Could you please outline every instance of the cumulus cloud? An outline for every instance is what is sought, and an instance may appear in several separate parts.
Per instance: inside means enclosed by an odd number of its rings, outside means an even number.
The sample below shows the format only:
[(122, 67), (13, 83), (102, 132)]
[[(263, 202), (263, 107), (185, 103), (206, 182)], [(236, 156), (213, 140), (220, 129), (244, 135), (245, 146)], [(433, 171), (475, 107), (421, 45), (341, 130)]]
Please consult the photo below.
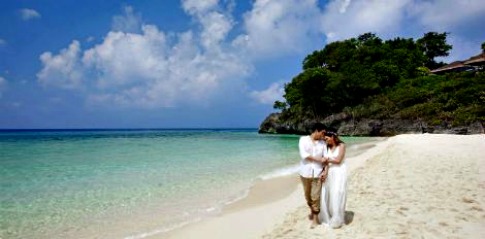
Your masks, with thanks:
[(219, 5), (218, 0), (201, 1), (191, 0), (182, 0), (182, 7), (186, 13), (192, 16), (201, 27), (200, 37), (200, 41), (205, 50), (212, 51), (216, 51), (220, 50), (220, 45), (223, 44), (223, 40), (226, 40), (229, 32), (234, 26), (234, 22), (230, 13), (234, 3), (230, 2), (225, 7)]
[[(480, 41), (485, 37), (485, 33), (476, 33), (477, 31), (473, 34), (463, 33), (465, 29), (470, 28), (470, 22), (485, 22), (485, 5), (482, 0), (455, 1), (451, 0), (400, 0), (390, 1), (368, 0), (332, 0), (325, 7), (321, 19), (321, 30), (326, 36), (328, 42), (355, 37), (363, 33), (372, 32), (383, 38), (406, 37), (421, 37), (425, 33), (431, 31), (446, 32), (450, 32), (450, 43), (458, 43), (453, 47), (461, 51), (455, 50), (451, 52), (449, 59), (454, 59), (464, 55), (474, 55), (479, 47)], [(466, 46), (460, 45), (464, 38), (468, 38)], [(475, 46), (475, 51), (471, 50), (470, 44)], [(468, 34), (466, 37), (461, 34)]]
[(405, 33), (421, 36), (425, 31), (451, 31), (456, 27), (472, 19), (479, 17), (485, 19), (485, 5), (482, 0), (452, 1), (454, 0), (402, 0), (390, 1), (368, 0), (335, 0), (330, 2), (326, 6), (322, 16), (322, 30), (326, 35), (329, 42), (353, 37), (366, 32), (374, 32), (386, 36), (393, 36)]
[(188, 13), (193, 15), (205, 13), (218, 7), (218, 0), (206, 0), (202, 1), (198, 0), (182, 0), (182, 6), (184, 10)]
[[(348, 38), (367, 32), (373, 32), (382, 38), (401, 37), (418, 37), (428, 31), (453, 29), (475, 18), (485, 16), (484, 6), (478, 4), (479, 0), (471, 0), (459, 2), (448, 0), (444, 1), (432, 0), (425, 1), (411, 0), (382, 1), (376, 0), (331, 0), (320, 8), (318, 0), (255, 0), (249, 10), (242, 14), (242, 19), (235, 20), (232, 11), (235, 2), (231, 0), (222, 1), (214, 0), (203, 1), (181, 0), (182, 8), (193, 20), (195, 27), (183, 32), (166, 33), (154, 25), (143, 23), (141, 17), (129, 6), (125, 7), (123, 15), (113, 17), (112, 29), (93, 47), (84, 50), (76, 39), (67, 47), (56, 54), (45, 52), (40, 57), (42, 68), (36, 76), (42, 85), (71, 89), (84, 89), (90, 103), (140, 107), (170, 107), (189, 102), (207, 102), (217, 95), (245, 84), (245, 79), (261, 60), (286, 56), (301, 56), (311, 51), (323, 48), (325, 43)], [(281, 84), (271, 84), (268, 89), (261, 91), (246, 90), (255, 101), (265, 104), (271, 104), (282, 97), (283, 92)], [(470, 49), (478, 40), (451, 34), (453, 43), (461, 44), (460, 55), (473, 55)], [(452, 15), (449, 19), (444, 19), (444, 11)], [(238, 26), (238, 35), (230, 33)]]
[(212, 12), (200, 18), (201, 23), (203, 27), (203, 30), (201, 34), (201, 42), (203, 46), (207, 49), (213, 49), (218, 46), (219, 46), (222, 41), (227, 37), (228, 32), (232, 29), (233, 25), (232, 19), (223, 14), (216, 12)]
[(50, 52), (45, 52), (39, 57), (43, 66), (41, 71), (37, 73), (38, 82), (46, 86), (54, 86), (67, 89), (73, 89), (81, 87), (84, 73), (79, 58), (81, 53), (80, 44), (78, 41), (73, 41), (66, 49), (62, 49), (58, 55), (54, 55)]
[(406, 5), (413, 0), (382, 1), (374, 0), (356, 0), (352, 1), (348, 0), (336, 0), (331, 2), (326, 6), (322, 16), (321, 23), (322, 30), (325, 34), (328, 42), (345, 39), (359, 35), (366, 32), (372, 32), (384, 35), (389, 32), (394, 32), (399, 29), (406, 14)]
[(282, 0), (276, 1), (260, 0), (256, 0), (251, 10), (244, 14), (244, 28), (246, 33), (239, 36), (232, 42), (235, 46), (247, 49), (249, 54), (256, 58), (265, 57), (281, 56), (290, 53), (300, 53), (313, 47), (323, 45), (323, 36), (319, 29), (320, 11), (315, 0)]
[(267, 89), (260, 91), (253, 91), (250, 93), (250, 97), (254, 99), (256, 101), (262, 104), (266, 104), (273, 105), (275, 101), (280, 100), (278, 101), (283, 101), (284, 88), (283, 87), (280, 83), (272, 83)]
[(428, 1), (412, 1), (409, 6), (410, 14), (416, 17), (420, 23), (427, 27), (446, 31), (447, 30), (476, 17), (480, 17), (484, 20), (485, 10), (485, 5), (483, 0), (469, 0), (465, 1), (445, 0), (432, 0)]
[[(96, 104), (130, 106), (145, 108), (164, 107), (170, 107), (186, 102), (203, 102), (210, 100), (211, 96), (217, 92), (240, 82), (252, 68), (230, 50), (222, 50), (224, 46), (218, 44), (223, 41), (230, 27), (223, 24), (225, 20), (215, 12), (208, 12), (207, 16), (214, 16), (213, 21), (202, 23), (203, 29), (215, 29), (216, 34), (211, 37), (203, 35), (209, 30), (204, 30), (199, 34), (189, 31), (178, 34), (171, 39), (154, 25), (142, 25), (140, 33), (134, 33), (119, 31), (110, 31), (104, 38), (102, 42), (89, 49), (81, 50), (79, 42), (74, 41), (67, 49), (63, 49), (57, 56), (47, 51), (40, 56), (44, 67), (38, 74), (38, 80), (41, 84), (67, 88), (84, 88), (89, 90), (88, 100), (90, 104)], [(211, 51), (204, 49), (210, 46), (215, 46), (220, 51)]]
[[(102, 94), (92, 96), (91, 100), (97, 102), (111, 102), (121, 105), (129, 106), (131, 104), (142, 107), (173, 106), (184, 101), (205, 101), (226, 80), (239, 79), (247, 73), (247, 67), (234, 55), (224, 53), (207, 55), (198, 47), (192, 32), (181, 33), (173, 46), (167, 43), (165, 34), (152, 25), (148, 25), (143, 27), (143, 34), (110, 33), (102, 44), (86, 51), (83, 58), (83, 62), (87, 67), (92, 66), (96, 72), (102, 73), (97, 82), (97, 88), (102, 90)], [(123, 89), (118, 92), (108, 92), (112, 88)]]
[(112, 30), (114, 31), (131, 32), (136, 33), (140, 32), (142, 21), (141, 15), (134, 12), (133, 8), (131, 6), (127, 6), (123, 8), (124, 12), (124, 15), (122, 15), (114, 16), (112, 22)]
[(40, 13), (33, 9), (32, 9), (25, 8), (20, 10), (21, 18), (25, 21), (31, 20), (34, 19), (41, 18), (41, 17)]

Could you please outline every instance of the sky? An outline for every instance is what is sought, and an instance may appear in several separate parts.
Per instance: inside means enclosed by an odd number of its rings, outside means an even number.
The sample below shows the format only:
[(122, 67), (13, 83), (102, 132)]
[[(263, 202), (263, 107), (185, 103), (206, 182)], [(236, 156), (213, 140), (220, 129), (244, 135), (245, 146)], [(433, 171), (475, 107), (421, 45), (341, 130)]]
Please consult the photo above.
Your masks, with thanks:
[(166, 0), (162, 1), (134, 0), (129, 1), (100, 0), (0, 0), (0, 129), (111, 128), (257, 128), (267, 115), (275, 111), (272, 106), (275, 100), (283, 100), (284, 84), (300, 73), (303, 59), (313, 51), (323, 49), (328, 43), (353, 37), (371, 31), (384, 40), (398, 37), (419, 38), (429, 31), (449, 32), (448, 42), (454, 46), (448, 57), (441, 59), (446, 62), (466, 59), (481, 52), (481, 43), (485, 41), (485, 1), (481, 0), (275, 0)]

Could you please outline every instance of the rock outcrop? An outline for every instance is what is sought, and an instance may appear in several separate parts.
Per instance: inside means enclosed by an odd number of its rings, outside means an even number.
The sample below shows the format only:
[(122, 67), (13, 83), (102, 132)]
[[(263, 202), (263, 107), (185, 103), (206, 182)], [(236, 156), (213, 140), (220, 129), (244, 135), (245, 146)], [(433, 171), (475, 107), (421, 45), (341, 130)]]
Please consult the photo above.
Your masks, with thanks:
[[(344, 113), (332, 115), (319, 122), (337, 130), (340, 135), (357, 136), (389, 136), (408, 133), (432, 133), (455, 134), (484, 134), (484, 129), (483, 122), (476, 122), (469, 125), (454, 126), (446, 124), (438, 125), (430, 125), (422, 121), (417, 121), (401, 119), (355, 119)], [(282, 120), (279, 113), (272, 113), (262, 122), (259, 129), (259, 133), (292, 134), (304, 135), (310, 133), (311, 125), (317, 121), (310, 119), (304, 119), (299, 122), (293, 122)]]

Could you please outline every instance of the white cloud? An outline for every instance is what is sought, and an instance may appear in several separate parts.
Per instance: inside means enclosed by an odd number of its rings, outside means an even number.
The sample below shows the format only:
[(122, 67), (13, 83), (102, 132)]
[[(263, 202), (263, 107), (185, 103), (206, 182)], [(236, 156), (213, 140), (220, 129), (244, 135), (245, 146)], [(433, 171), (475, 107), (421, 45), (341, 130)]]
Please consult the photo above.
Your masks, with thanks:
[[(140, 33), (132, 33), (120, 31), (112, 31), (107, 34), (102, 42), (89, 49), (82, 51), (78, 42), (74, 41), (68, 49), (64, 49), (56, 56), (49, 52), (43, 53), (41, 57), (43, 68), (38, 74), (38, 80), (41, 84), (67, 88), (79, 88), (88, 89), (88, 100), (90, 104), (116, 105), (121, 106), (147, 108), (175, 106), (189, 102), (203, 104), (209, 100), (216, 94), (242, 84), (242, 80), (252, 68), (230, 49), (226, 49), (222, 43), (231, 27), (230, 20), (220, 13), (210, 11), (202, 15), (209, 16), (202, 24), (202, 31), (198, 34), (191, 31), (177, 34), (168, 39), (166, 34), (153, 25), (142, 25)], [(214, 35), (208, 35), (207, 31), (213, 31)]]
[(366, 32), (373, 32), (386, 37), (393, 37), (402, 36), (403, 32), (416, 36), (420, 36), (427, 31), (450, 31), (470, 20), (485, 16), (485, 5), (482, 0), (469, 0), (465, 1), (445, 0), (399, 0), (391, 1), (369, 0), (332, 0), (325, 8), (322, 18), (322, 30), (328, 38), (328, 42), (354, 37)]
[(389, 32), (394, 32), (398, 30), (405, 16), (406, 5), (413, 0), (380, 1), (378, 0), (362, 0), (346, 1), (336, 0), (329, 3), (325, 8), (322, 18), (321, 23), (322, 30), (327, 37), (327, 42), (355, 37), (366, 32), (372, 32), (384, 35)]
[(0, 38), (0, 46), (3, 46), (7, 44), (7, 42), (3, 39)]
[[(193, 18), (194, 27), (188, 31), (167, 34), (154, 25), (142, 23), (141, 15), (136, 13), (129, 6), (124, 9), (124, 15), (113, 17), (113, 29), (94, 47), (82, 50), (78, 41), (74, 41), (56, 55), (48, 51), (41, 55), (42, 68), (37, 75), (39, 82), (46, 86), (85, 90), (89, 103), (144, 108), (177, 106), (189, 102), (204, 103), (245, 84), (245, 79), (260, 60), (285, 56), (300, 56), (324, 47), (324, 43), (356, 36), (371, 31), (384, 38), (398, 37), (420, 37), (423, 33), (435, 29), (430, 26), (440, 24), (432, 15), (444, 12), (453, 12), (451, 18), (442, 21), (443, 30), (469, 21), (469, 17), (478, 18), (484, 12), (475, 0), (470, 0), (453, 10), (453, 2), (446, 0), (450, 6), (435, 0), (426, 1), (410, 0), (381, 1), (377, 0), (332, 0), (320, 10), (317, 0), (255, 0), (251, 9), (244, 13), (241, 22), (235, 20), (231, 12), (234, 7), (234, 0), (212, 1), (182, 0), (182, 9)], [(275, 100), (282, 99), (283, 89), (280, 84), (272, 84), (268, 89), (261, 91), (245, 91), (254, 99), (263, 104), (272, 104)], [(452, 42), (461, 45), (454, 48), (465, 52), (455, 53), (454, 57), (467, 53), (477, 41), (459, 35), (451, 36)], [(235, 36), (231, 34), (237, 24), (241, 24), (241, 33)], [(470, 11), (465, 7), (476, 7)]]
[(234, 3), (230, 2), (227, 3), (226, 10), (218, 4), (218, 0), (199, 1), (197, 0), (182, 0), (182, 6), (185, 12), (193, 16), (197, 23), (201, 25), (202, 28), (200, 34), (200, 43), (209, 51), (218, 51), (223, 40), (225, 40), (229, 32), (233, 28), (234, 24), (232, 17), (229, 13), (232, 10)]
[(188, 13), (193, 15), (206, 13), (207, 12), (211, 10), (214, 10), (217, 6), (218, 8), (218, 0), (202, 0), (204, 1), (198, 0), (182, 0), (182, 6), (184, 10)]
[(54, 86), (67, 89), (73, 89), (81, 87), (84, 74), (84, 70), (81, 65), (79, 57), (81, 52), (79, 41), (73, 41), (67, 49), (62, 49), (58, 55), (54, 55), (50, 52), (44, 52), (40, 57), (43, 67), (41, 71), (37, 73), (38, 80), (42, 85), (49, 86)]
[(139, 33), (141, 29), (142, 23), (142, 19), (140, 14), (136, 14), (131, 6), (127, 6), (123, 8), (124, 12), (124, 15), (122, 15), (114, 16), (112, 20), (112, 30), (115, 31), (130, 32), (135, 33)]
[(300, 53), (314, 47), (323, 45), (323, 36), (319, 30), (320, 11), (315, 0), (281, 0), (277, 1), (257, 0), (253, 3), (253, 7), (250, 12), (245, 13), (243, 22), (246, 33), (236, 38), (233, 43), (237, 47), (242, 47), (248, 50), (249, 54), (256, 58), (280, 56), (290, 53)]
[(127, 85), (131, 84), (139, 78), (146, 79), (151, 79), (160, 74), (164, 74), (160, 70), (166, 68), (161, 63), (166, 50), (165, 47), (166, 42), (165, 35), (153, 26), (145, 26), (141, 34), (128, 33), (122, 32), (109, 32), (102, 43), (92, 48), (85, 51), (82, 60), (84, 66), (93, 68), (102, 73), (98, 77), (98, 87), (103, 88), (119, 85)]
[(20, 9), (21, 18), (26, 21), (38, 18), (42, 18), (41, 17), (40, 13), (33, 9), (24, 8), (26, 9)]
[(172, 46), (168, 44), (165, 34), (152, 25), (144, 25), (142, 34), (136, 34), (117, 32), (110, 32), (102, 43), (86, 51), (82, 60), (85, 66), (98, 73), (96, 85), (100, 93), (90, 96), (91, 103), (113, 103), (124, 106), (150, 107), (170, 107), (184, 102), (197, 101), (206, 101), (216, 90), (220, 89), (224, 81), (238, 80), (247, 74), (248, 67), (239, 60), (236, 56), (229, 53), (204, 53), (198, 46), (191, 31), (178, 35), (177, 43)]
[(464, 33), (464, 29), (481, 26), (470, 26), (470, 23), (485, 21), (485, 5), (482, 0), (468, 0), (464, 1), (444, 0), (399, 0), (391, 1), (369, 0), (333, 0), (326, 5), (322, 16), (321, 29), (327, 37), (327, 42), (351, 38), (367, 32), (372, 32), (385, 39), (397, 37), (410, 37), (417, 38), (422, 37), (424, 33), (431, 31), (450, 32), (448, 40), (452, 43), (454, 48), (447, 61), (451, 59), (460, 59), (464, 56), (471, 56), (479, 50), (479, 45), (485, 35), (476, 30), (474, 34)]
[(451, 0), (440, 0), (418, 1), (414, 0), (410, 7), (410, 14), (416, 17), (423, 25), (427, 27), (444, 31), (470, 19), (472, 19), (476, 17), (485, 15), (485, 2), (482, 0), (465, 0), (461, 1)]
[(4, 88), (6, 86), (7, 82), (7, 80), (3, 77), (0, 76), (0, 90)]
[(351, 0), (341, 0), (341, 2), (342, 2), (340, 7), (339, 10), (340, 13), (345, 13), (347, 9), (348, 5), (349, 6), (351, 2)]
[(6, 89), (8, 83), (6, 79), (0, 76), (0, 99), (2, 96), (2, 94)]
[(266, 104), (273, 105), (275, 101), (280, 100), (278, 101), (283, 101), (283, 99), (284, 89), (282, 85), (278, 83), (272, 83), (266, 90), (258, 91), (252, 91), (250, 94), (251, 98), (262, 104)]
[(203, 46), (207, 49), (213, 49), (218, 46), (219, 46), (222, 41), (226, 39), (228, 32), (233, 28), (233, 23), (231, 19), (224, 15), (220, 13), (216, 12), (212, 12), (200, 18), (201, 23), (203, 26), (203, 30), (201, 34), (201, 42)]

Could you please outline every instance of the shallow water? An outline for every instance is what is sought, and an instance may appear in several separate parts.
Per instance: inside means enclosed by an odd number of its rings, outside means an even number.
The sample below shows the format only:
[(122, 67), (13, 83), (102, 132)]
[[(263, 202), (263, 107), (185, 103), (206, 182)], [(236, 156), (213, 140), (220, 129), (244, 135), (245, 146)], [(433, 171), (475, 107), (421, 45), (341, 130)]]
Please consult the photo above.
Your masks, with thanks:
[[(274, 177), (294, 173), (298, 162), (298, 135), (259, 135), (256, 129), (210, 129), (192, 130), (108, 130), (50, 131), (0, 131), (0, 238), (88, 238), (94, 235), (103, 238), (143, 237), (147, 233), (162, 232), (189, 222), (219, 213), (223, 205), (245, 196), (254, 179)], [(366, 148), (354, 146), (360, 143), (372, 144), (375, 138), (343, 138), (349, 146), (349, 155), (361, 153)]]

